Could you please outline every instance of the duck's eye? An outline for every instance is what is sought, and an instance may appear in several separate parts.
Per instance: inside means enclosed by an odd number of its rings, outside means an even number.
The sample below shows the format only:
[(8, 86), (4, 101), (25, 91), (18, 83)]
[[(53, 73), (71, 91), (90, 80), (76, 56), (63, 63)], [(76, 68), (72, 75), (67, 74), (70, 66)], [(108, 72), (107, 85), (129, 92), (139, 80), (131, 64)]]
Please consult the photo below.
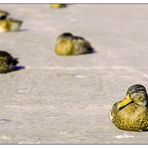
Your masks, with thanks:
[(129, 96), (132, 98), (134, 98), (138, 96), (138, 93), (133, 93)]

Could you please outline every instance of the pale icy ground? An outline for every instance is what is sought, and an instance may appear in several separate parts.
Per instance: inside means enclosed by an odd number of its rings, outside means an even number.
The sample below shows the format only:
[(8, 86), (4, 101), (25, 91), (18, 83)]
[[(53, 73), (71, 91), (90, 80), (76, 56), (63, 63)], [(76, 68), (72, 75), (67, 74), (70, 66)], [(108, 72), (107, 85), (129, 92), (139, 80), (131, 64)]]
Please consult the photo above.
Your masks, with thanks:
[[(25, 21), (23, 22), (22, 31), (18, 32), (0, 34), (0, 50), (4, 50), (8, 51), (15, 57), (19, 57), (20, 62), (19, 66), (25, 66), (25, 69), (6, 74), (0, 74), (0, 144), (124, 144), (148, 144), (148, 132), (128, 132), (119, 130), (113, 125), (109, 119), (109, 113), (113, 104), (121, 99), (125, 96), (128, 87), (134, 84), (139, 83), (144, 85), (148, 90), (148, 5), (121, 5), (109, 4), (105, 5), (101, 4), (95, 5), (90, 4), (82, 5), (70, 5), (64, 9), (52, 9), (46, 4), (40, 5), (20, 4), (22, 5), (11, 4), (5, 5), (1, 4), (0, 9), (11, 12), (11, 17)], [(96, 51), (94, 54), (71, 57), (64, 57), (56, 56), (53, 50), (57, 36), (64, 32), (70, 32), (84, 37), (91, 42)]]

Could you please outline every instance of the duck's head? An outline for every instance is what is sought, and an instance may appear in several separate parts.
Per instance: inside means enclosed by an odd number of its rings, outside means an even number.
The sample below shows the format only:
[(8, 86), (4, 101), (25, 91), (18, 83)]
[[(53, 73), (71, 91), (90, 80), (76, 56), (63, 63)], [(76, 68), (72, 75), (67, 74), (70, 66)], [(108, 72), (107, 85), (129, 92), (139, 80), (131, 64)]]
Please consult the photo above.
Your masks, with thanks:
[(66, 38), (70, 38), (74, 36), (70, 33), (68, 32), (67, 32), (66, 33), (62, 33), (59, 37)]
[(1, 10), (0, 11), (0, 20), (4, 20), (8, 18), (6, 17), (10, 14), (8, 12)]
[(72, 40), (73, 39), (73, 35), (71, 33), (67, 32), (62, 34), (58, 37), (57, 41), (64, 42), (68, 40)]
[(120, 109), (125, 107), (126, 106), (131, 103), (134, 103), (140, 106), (146, 106), (148, 103), (148, 98), (146, 90), (144, 86), (139, 84), (135, 84), (137, 85), (132, 85), (127, 91), (127, 92), (126, 96), (124, 100), (118, 103), (117, 107)]

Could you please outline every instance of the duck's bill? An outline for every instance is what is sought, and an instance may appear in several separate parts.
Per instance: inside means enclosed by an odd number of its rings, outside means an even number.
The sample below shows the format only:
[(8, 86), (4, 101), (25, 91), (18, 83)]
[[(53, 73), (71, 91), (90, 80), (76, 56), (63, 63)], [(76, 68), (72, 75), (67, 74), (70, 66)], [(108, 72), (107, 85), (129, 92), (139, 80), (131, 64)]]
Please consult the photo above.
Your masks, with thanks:
[(122, 108), (132, 102), (132, 100), (129, 96), (128, 94), (125, 99), (121, 102), (118, 104), (118, 107), (119, 109)]

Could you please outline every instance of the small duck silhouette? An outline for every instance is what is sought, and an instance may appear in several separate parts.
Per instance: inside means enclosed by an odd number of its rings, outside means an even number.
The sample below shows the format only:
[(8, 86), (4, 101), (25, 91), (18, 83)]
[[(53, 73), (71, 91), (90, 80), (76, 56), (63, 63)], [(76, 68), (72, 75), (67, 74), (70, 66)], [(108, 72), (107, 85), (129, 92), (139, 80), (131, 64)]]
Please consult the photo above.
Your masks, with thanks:
[(60, 8), (65, 8), (66, 6), (66, 4), (50, 4), (50, 7), (55, 9)]
[(21, 26), (23, 22), (19, 20), (9, 19), (7, 20), (0, 20), (0, 32), (8, 32), (15, 31), (19, 31)]

